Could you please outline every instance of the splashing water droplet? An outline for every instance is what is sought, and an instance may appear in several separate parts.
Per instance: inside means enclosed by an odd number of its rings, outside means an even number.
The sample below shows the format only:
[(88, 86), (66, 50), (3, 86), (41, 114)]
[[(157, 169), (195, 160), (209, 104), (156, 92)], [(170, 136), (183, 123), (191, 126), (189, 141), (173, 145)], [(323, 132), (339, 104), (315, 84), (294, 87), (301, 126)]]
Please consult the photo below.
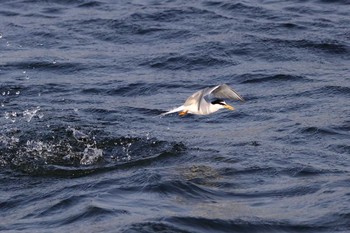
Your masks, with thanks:
[(126, 156), (127, 161), (130, 161), (132, 157), (131, 158), (130, 152), (130, 148), (132, 145), (132, 143), (126, 143), (125, 146), (123, 144), (123, 150)]
[(80, 131), (70, 127), (68, 127), (67, 131), (72, 131), (73, 137), (79, 142), (84, 142), (88, 141), (89, 137), (88, 135)]
[[(33, 110), (29, 110), (29, 109), (24, 111), (23, 114), (24, 117), (26, 118), (27, 122), (30, 122), (32, 119), (37, 113), (40, 109), (40, 107), (37, 107), (37, 108)], [(43, 117), (42, 115), (41, 119)]]
[(37, 118), (41, 119), (45, 116), (44, 115), (43, 113), (40, 113), (36, 115), (39, 117)]
[(5, 112), (5, 119), (7, 119), (11, 121), (12, 121), (13, 124), (16, 120), (17, 116), (17, 112)]
[(82, 159), (80, 160), (80, 164), (85, 165), (90, 165), (94, 164), (100, 160), (102, 159), (103, 155), (103, 150), (101, 149), (89, 147), (91, 146), (89, 144), (84, 150)]

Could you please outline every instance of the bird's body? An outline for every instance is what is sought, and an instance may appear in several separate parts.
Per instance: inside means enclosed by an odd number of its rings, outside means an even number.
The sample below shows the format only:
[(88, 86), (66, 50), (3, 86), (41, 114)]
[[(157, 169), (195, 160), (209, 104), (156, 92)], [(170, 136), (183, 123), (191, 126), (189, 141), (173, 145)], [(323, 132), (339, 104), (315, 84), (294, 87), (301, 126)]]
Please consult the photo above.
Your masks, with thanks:
[(170, 111), (164, 113), (161, 115), (165, 115), (177, 112), (182, 116), (188, 114), (207, 115), (215, 112), (222, 108), (226, 108), (230, 110), (234, 110), (234, 108), (226, 103), (223, 99), (227, 99), (244, 101), (244, 99), (235, 91), (226, 84), (222, 84), (214, 87), (209, 87), (196, 92), (188, 98), (183, 105)]

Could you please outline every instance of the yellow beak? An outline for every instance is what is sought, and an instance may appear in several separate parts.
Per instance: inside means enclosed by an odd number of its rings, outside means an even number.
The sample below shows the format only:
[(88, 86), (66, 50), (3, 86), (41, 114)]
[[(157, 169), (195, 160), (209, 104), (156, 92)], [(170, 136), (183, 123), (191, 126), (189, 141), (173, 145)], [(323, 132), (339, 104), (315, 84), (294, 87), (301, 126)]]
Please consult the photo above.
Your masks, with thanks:
[(224, 108), (231, 110), (234, 110), (235, 108), (233, 106), (226, 104), (225, 103)]

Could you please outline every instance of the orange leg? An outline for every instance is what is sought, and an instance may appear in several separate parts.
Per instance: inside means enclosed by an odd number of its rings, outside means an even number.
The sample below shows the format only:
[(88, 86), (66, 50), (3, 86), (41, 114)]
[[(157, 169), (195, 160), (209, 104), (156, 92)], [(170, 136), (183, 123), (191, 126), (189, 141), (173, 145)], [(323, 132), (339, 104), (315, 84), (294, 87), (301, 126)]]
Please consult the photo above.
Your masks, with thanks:
[(184, 116), (189, 112), (187, 111), (182, 111), (178, 113), (180, 114), (178, 115), (182, 116)]

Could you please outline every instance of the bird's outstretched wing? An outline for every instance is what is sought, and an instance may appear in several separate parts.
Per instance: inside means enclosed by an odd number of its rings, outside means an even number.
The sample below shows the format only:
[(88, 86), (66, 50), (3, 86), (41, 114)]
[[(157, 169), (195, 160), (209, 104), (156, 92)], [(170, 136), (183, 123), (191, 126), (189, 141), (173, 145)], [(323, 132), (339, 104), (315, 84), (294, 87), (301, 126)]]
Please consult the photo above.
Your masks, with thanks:
[(190, 96), (191, 97), (188, 97), (184, 104), (184, 106), (196, 105), (199, 104), (199, 103), (203, 96), (203, 92), (205, 89), (198, 91)]
[(212, 95), (215, 98), (222, 99), (226, 99), (239, 100), (243, 102), (244, 102), (244, 99), (234, 90), (227, 85), (226, 84), (222, 84), (209, 89), (204, 95), (204, 96), (208, 95)]

